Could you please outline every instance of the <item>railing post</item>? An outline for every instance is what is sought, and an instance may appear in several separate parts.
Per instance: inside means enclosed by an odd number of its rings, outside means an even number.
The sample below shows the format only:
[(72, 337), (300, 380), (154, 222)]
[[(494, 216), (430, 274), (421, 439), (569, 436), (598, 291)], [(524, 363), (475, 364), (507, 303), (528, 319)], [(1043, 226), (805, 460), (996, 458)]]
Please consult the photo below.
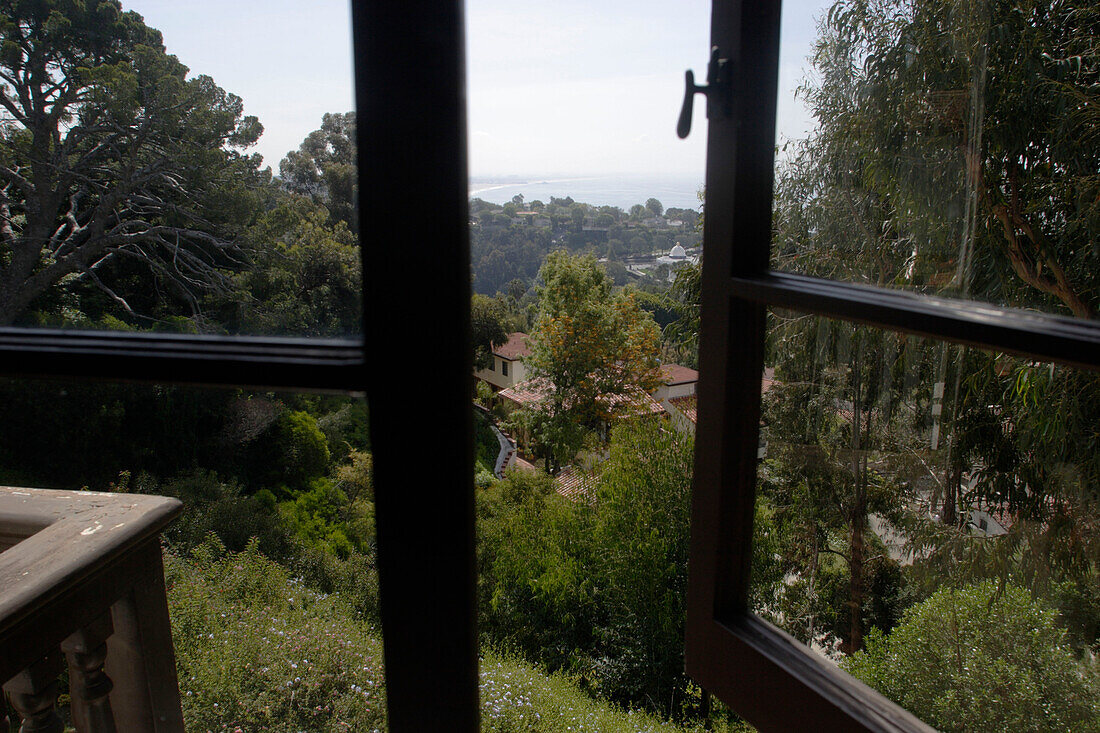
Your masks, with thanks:
[(153, 536), (138, 550), (141, 570), (132, 587), (132, 591), (114, 604), (111, 610), (115, 634), (110, 639), (106, 668), (115, 685), (112, 695), (117, 730), (127, 732), (184, 733), (181, 704), (177, 682), (159, 540)]
[(69, 636), (60, 646), (67, 657), (70, 673), (71, 711), (75, 727), (82, 733), (115, 733), (116, 729), (109, 696), (113, 687), (112, 681), (103, 668), (108, 653), (107, 640), (113, 632), (110, 613), (106, 613), (92, 623)]
[(8, 694), (12, 704), (23, 720), (18, 733), (63, 733), (64, 727), (56, 708), (56, 702), (58, 694), (58, 677), (61, 671), (61, 655), (55, 648), (4, 684), (4, 689)]

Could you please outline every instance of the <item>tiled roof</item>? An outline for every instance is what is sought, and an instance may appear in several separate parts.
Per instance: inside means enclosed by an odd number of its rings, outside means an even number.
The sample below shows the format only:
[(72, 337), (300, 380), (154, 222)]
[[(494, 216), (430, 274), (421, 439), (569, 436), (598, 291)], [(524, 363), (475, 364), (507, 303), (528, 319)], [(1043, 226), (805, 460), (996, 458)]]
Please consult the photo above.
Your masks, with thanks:
[(697, 422), (697, 395), (687, 395), (670, 399), (669, 402), (693, 424)]
[(597, 482), (592, 474), (573, 467), (566, 467), (561, 470), (555, 478), (556, 490), (558, 494), (573, 500), (593, 500)]
[[(600, 398), (601, 405), (606, 411), (627, 415), (661, 414), (664, 410), (661, 405), (648, 394), (635, 387), (629, 393), (605, 395)], [(536, 378), (525, 381), (499, 392), (499, 396), (523, 406), (535, 407), (547, 397), (547, 385), (544, 379)]]
[(502, 358), (514, 361), (529, 356), (531, 352), (527, 344), (528, 335), (522, 332), (514, 332), (509, 334), (507, 342), (493, 351), (494, 354)]
[(669, 385), (673, 385), (694, 382), (698, 381), (698, 372), (687, 367), (671, 363), (661, 364), (660, 370), (660, 374), (662, 382)]
[(774, 374), (775, 370), (773, 366), (766, 369), (765, 367), (762, 379), (761, 394), (764, 394), (768, 392), (775, 382)]

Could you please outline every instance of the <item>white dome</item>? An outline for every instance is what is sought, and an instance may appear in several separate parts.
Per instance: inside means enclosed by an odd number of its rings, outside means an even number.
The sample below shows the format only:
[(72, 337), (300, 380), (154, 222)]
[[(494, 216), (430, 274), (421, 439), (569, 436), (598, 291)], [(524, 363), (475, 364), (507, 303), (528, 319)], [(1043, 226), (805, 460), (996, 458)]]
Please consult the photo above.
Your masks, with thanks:
[(669, 257), (675, 259), (685, 259), (687, 255), (685, 249), (679, 244), (677, 244), (670, 250)]

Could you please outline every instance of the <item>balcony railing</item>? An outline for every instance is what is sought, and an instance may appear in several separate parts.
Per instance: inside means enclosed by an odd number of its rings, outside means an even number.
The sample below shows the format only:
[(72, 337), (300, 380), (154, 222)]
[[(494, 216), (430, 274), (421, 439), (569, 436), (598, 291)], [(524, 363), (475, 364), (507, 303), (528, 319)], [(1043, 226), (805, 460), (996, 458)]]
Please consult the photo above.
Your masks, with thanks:
[[(105, 731), (173, 733), (184, 731), (166, 599), (159, 534), (179, 513), (182, 505), (174, 499), (142, 495), (24, 489), (0, 486), (0, 680), (11, 706), (22, 720), (21, 731), (63, 731), (57, 708), (58, 678), (64, 664), (68, 665), (72, 720), (78, 731)], [(0, 731), (7, 731), (3, 710), (0, 705)]]

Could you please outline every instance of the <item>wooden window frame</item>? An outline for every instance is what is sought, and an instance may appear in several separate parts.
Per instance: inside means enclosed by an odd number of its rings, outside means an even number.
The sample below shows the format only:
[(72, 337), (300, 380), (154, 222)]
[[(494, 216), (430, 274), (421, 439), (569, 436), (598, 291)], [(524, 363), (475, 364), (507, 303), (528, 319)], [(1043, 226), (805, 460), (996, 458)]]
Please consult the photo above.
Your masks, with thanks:
[(708, 100), (707, 200), (702, 283), (699, 396), (687, 606), (686, 671), (760, 730), (871, 731), (932, 731), (916, 717), (844, 673), (750, 611), (748, 601), (760, 412), (760, 379), (763, 370), (766, 308), (778, 307), (1095, 370), (1100, 368), (1100, 325), (1091, 322), (799, 276), (770, 270), (774, 140), (781, 1), (777, 0), (713, 0), (711, 45), (733, 65), (732, 114), (726, 114), (716, 99)]
[[(478, 696), (474, 537), (472, 395), (469, 320), (470, 298), (462, 3), (458, 0), (351, 0), (360, 167), (360, 211), (381, 212), (361, 234), (365, 318), (362, 337), (339, 339), (201, 336), (0, 328), (0, 375), (163, 383), (365, 394), (369, 404), (376, 498), (376, 528), (389, 731), (478, 730)], [(431, 334), (431, 358), (410, 360), (397, 379), (385, 354), (421, 334)], [(431, 460), (424, 460), (424, 422), (432, 424)]]

